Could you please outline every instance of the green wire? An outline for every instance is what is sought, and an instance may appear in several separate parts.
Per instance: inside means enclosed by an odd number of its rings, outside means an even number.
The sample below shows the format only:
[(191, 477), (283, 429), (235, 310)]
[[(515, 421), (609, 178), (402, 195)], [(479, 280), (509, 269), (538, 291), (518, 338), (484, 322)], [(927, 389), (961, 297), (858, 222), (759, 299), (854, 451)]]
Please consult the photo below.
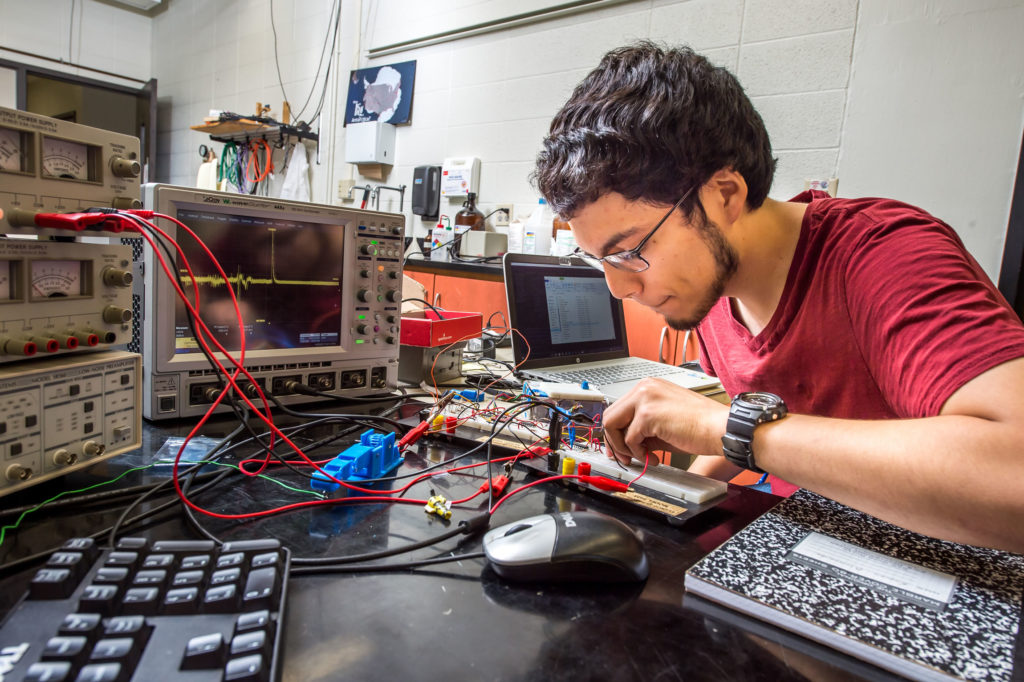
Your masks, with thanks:
[[(0, 527), (0, 546), (2, 546), (8, 531), (16, 530), (27, 515), (65, 496), (83, 493), (114, 483), (130, 473), (149, 469), (158, 464), (166, 464), (173, 463), (173, 460), (158, 460), (148, 465), (131, 468), (126, 470), (112, 479), (94, 484), (81, 489), (64, 491), (52, 497), (25, 511), (11, 524)], [(258, 474), (257, 476), (294, 492), (309, 494), (320, 499), (325, 499), (322, 492), (298, 488), (264, 474)], [(188, 464), (212, 464), (223, 467), (238, 469), (236, 465), (227, 464), (214, 461), (197, 461)]]

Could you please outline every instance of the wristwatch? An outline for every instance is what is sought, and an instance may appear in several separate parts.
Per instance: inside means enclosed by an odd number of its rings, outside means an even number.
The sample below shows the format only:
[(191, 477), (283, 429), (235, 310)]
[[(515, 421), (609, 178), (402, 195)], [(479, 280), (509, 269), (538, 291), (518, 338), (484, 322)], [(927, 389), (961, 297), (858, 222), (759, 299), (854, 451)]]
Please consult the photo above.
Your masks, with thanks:
[(752, 445), (755, 429), (759, 424), (778, 420), (786, 416), (788, 411), (783, 399), (775, 394), (764, 392), (744, 392), (735, 397), (731, 404), (726, 433), (722, 438), (724, 455), (729, 461), (738, 466), (760, 473), (765, 472), (756, 466)]

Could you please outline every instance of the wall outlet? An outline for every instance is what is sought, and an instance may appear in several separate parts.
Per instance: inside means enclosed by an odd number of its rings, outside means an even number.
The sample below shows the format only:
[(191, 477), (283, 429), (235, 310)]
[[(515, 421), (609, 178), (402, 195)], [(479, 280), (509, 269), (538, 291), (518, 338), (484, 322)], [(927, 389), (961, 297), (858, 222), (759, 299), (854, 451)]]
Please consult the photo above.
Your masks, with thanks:
[(353, 201), (354, 199), (351, 193), (355, 183), (354, 179), (344, 179), (338, 181), (337, 198), (343, 201)]
[(831, 197), (835, 197), (837, 194), (838, 182), (837, 178), (832, 177), (827, 179), (805, 179), (804, 188), (806, 190), (817, 190), (826, 191)]
[(513, 204), (498, 204), (495, 208), (495, 212), (492, 217), (493, 224), (497, 227), (509, 225), (513, 211)]

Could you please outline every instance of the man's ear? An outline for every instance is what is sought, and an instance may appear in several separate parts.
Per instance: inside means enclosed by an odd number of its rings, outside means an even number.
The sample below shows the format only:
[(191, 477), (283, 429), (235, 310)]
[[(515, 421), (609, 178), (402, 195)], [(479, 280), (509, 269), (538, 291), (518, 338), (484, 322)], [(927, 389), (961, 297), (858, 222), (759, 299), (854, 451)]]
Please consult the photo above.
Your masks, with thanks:
[(744, 177), (737, 171), (729, 166), (714, 173), (705, 186), (705, 191), (707, 195), (702, 198), (716, 206), (724, 215), (726, 221), (730, 224), (739, 220), (747, 209), (746, 201), (748, 189)]

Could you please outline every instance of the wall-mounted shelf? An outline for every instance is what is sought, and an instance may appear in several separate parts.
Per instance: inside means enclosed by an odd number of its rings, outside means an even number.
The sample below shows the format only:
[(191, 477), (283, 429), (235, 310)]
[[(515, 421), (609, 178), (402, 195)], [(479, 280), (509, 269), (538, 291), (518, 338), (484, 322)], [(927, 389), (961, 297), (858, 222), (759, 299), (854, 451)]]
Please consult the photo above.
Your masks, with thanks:
[(237, 142), (260, 138), (264, 139), (277, 138), (283, 144), (286, 138), (293, 137), (302, 140), (310, 140), (318, 143), (318, 133), (283, 124), (272, 125), (243, 118), (239, 119), (213, 122), (201, 125), (191, 126), (192, 130), (209, 134), (212, 140), (222, 142)]

